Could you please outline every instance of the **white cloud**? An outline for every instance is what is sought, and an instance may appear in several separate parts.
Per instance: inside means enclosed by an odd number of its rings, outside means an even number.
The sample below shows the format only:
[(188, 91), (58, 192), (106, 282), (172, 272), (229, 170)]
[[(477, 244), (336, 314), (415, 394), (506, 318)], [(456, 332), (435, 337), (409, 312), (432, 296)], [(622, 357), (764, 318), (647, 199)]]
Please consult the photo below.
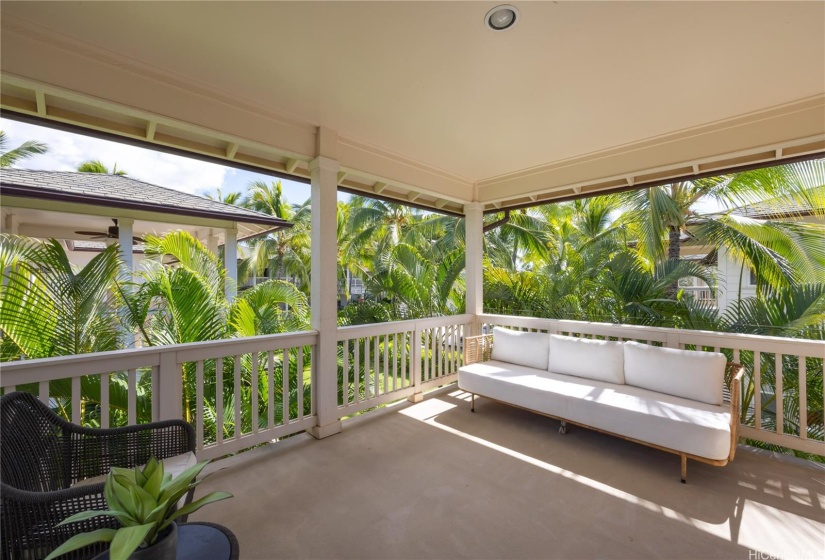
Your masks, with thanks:
[(224, 166), (140, 148), (6, 119), (1, 119), (0, 127), (6, 134), (10, 146), (14, 147), (27, 140), (35, 140), (46, 143), (50, 149), (46, 154), (35, 156), (18, 164), (19, 168), (49, 170), (72, 171), (82, 162), (92, 159), (98, 159), (111, 169), (116, 163), (118, 168), (126, 171), (130, 177), (185, 192), (201, 194), (213, 191), (222, 186), (230, 170)]

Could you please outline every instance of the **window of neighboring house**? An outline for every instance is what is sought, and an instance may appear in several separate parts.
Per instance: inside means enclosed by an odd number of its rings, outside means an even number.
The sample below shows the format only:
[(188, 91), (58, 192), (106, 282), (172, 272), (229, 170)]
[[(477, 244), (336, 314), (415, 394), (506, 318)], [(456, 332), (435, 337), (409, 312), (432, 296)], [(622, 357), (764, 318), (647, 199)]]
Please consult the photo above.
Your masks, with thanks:
[(756, 272), (752, 269), (750, 269), (749, 272), (749, 285), (752, 286), (756, 286), (757, 284), (757, 276)]

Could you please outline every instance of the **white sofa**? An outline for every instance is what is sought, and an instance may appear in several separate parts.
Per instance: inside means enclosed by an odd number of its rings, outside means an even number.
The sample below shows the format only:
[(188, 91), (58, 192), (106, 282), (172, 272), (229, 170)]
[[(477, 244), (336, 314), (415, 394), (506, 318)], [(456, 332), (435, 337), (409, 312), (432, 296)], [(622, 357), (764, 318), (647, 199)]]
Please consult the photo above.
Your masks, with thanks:
[[(475, 411), (475, 396), (479, 395), (561, 420), (561, 433), (565, 433), (567, 422), (597, 430), (680, 455), (682, 464), (682, 482), (686, 481), (687, 458), (722, 466), (733, 460), (738, 438), (740, 387), (743, 368), (737, 364), (729, 364), (724, 354), (672, 349), (631, 342), (617, 342), (517, 331), (496, 327), (492, 334), (465, 339), (465, 362), (458, 372), (458, 387), (472, 394), (472, 410)], [(726, 384), (730, 401), (724, 402), (723, 388)]]

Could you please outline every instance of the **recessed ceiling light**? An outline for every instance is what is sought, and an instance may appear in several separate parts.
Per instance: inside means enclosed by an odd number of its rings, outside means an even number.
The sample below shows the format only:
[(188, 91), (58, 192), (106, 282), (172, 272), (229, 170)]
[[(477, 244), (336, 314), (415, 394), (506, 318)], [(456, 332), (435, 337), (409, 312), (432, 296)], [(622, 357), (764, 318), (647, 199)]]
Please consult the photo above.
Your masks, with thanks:
[(485, 17), (485, 23), (488, 28), (494, 31), (503, 31), (514, 27), (520, 18), (520, 14), (517, 8), (511, 5), (500, 5), (490, 10)]

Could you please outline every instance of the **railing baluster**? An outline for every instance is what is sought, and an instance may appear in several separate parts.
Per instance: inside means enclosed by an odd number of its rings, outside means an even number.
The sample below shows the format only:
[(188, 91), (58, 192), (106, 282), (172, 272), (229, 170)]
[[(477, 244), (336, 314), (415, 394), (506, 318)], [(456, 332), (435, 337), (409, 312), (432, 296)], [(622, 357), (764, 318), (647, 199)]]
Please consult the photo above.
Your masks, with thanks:
[(223, 357), (218, 357), (216, 360), (216, 443), (219, 445), (223, 443), (224, 431), (224, 413), (223, 390)]
[(384, 334), (383, 366), (383, 389), (382, 393), (385, 394), (389, 392), (389, 354), (390, 350), (389, 343), (389, 336)]
[(101, 399), (100, 403), (101, 413), (101, 428), (105, 429), (110, 427), (110, 373), (103, 373), (100, 377), (100, 387)]
[(422, 366), (423, 368), (421, 381), (429, 380), (430, 361), (429, 354), (429, 329), (423, 329), (421, 338), (415, 342), (420, 346), (418, 347), (423, 347), (423, 353)]
[(128, 379), (128, 425), (132, 425), (136, 424), (136, 419), (137, 407), (136, 403), (137, 399), (137, 391), (136, 384), (137, 378), (135, 369), (129, 369), (127, 373)]
[(270, 350), (267, 352), (268, 366), (267, 376), (268, 402), (268, 412), (267, 425), (270, 429), (275, 426), (274, 417), (275, 402), (274, 391), (275, 382), (274, 377), (274, 352)]
[(370, 368), (370, 337), (365, 337), (364, 340), (364, 400), (369, 400), (370, 398), (371, 385)]
[(304, 418), (304, 387), (303, 364), (304, 360), (303, 353), (303, 347), (296, 347), (296, 359), (297, 357), (296, 370), (297, 396), (297, 417), (299, 420)]
[(799, 356), (798, 360), (799, 360), (798, 380), (799, 386), (798, 390), (799, 400), (799, 437), (807, 440), (807, 369), (806, 358), (803, 356)]
[(202, 450), (204, 445), (204, 425), (205, 421), (204, 408), (204, 362), (200, 360), (196, 362), (196, 444), (198, 450)]
[(152, 391), (151, 398), (152, 420), (154, 422), (160, 420), (160, 404), (159, 400), (160, 394), (159, 388), (160, 386), (160, 367), (156, 365), (152, 367), (151, 374), (151, 385)]
[(380, 380), (380, 361), (379, 363), (380, 355), (379, 357), (380, 347), (379, 345), (380, 341), (380, 336), (376, 335), (374, 338), (374, 352), (373, 359), (374, 363), (373, 390), (373, 396), (378, 396), (380, 387), (379, 388)]
[(434, 329), (430, 329), (430, 362), (431, 362), (430, 379), (434, 379), (438, 376), (437, 363), (436, 341), (437, 335), (437, 328), (432, 328)]
[(761, 353), (758, 351), (754, 351), (753, 366), (754, 394), (754, 415), (755, 413), (754, 424), (756, 429), (762, 429), (762, 417), (761, 394)]
[(259, 398), (258, 394), (259, 384), (259, 356), (257, 352), (252, 352), (251, 356), (252, 360), (251, 385), (251, 423), (252, 433), (258, 434), (259, 429), (258, 423), (259, 405)]
[(438, 370), (438, 376), (439, 378), (443, 377), (444, 373), (444, 336), (445, 331), (444, 327), (438, 327), (436, 331), (437, 333), (437, 346), (436, 346)]
[(361, 399), (360, 394), (360, 380), (361, 376), (360, 357), (360, 338), (356, 338), (354, 341), (354, 402), (360, 402)]
[(407, 365), (407, 332), (402, 333), (401, 352), (401, 370), (400, 374), (401, 380), (401, 388), (408, 386), (406, 381)]
[(781, 435), (784, 431), (783, 388), (783, 370), (782, 357), (783, 355), (777, 352), (775, 355), (775, 398), (776, 424), (776, 432)]
[(283, 424), (285, 425), (289, 423), (290, 415), (290, 401), (289, 397), (290, 393), (289, 387), (290, 369), (290, 353), (288, 349), (284, 349), (282, 352), (282, 412)]
[(342, 405), (345, 406), (349, 404), (349, 340), (346, 339), (342, 341), (343, 374), (342, 389)]
[(242, 401), (241, 378), (241, 356), (237, 354), (234, 358), (234, 394), (233, 398), (234, 408), (234, 430), (233, 435), (234, 439), (240, 439), (242, 431), (241, 408)]
[(398, 378), (398, 334), (394, 332), (393, 336), (392, 353), (392, 375), (393, 379), (392, 386), (392, 390), (393, 392), (397, 390)]
[(44, 404), (48, 406), (49, 404), (49, 383), (50, 382), (46, 381), (39, 382), (38, 392), (39, 400)]
[(73, 377), (71, 381), (72, 423), (80, 425), (81, 423), (81, 377)]

